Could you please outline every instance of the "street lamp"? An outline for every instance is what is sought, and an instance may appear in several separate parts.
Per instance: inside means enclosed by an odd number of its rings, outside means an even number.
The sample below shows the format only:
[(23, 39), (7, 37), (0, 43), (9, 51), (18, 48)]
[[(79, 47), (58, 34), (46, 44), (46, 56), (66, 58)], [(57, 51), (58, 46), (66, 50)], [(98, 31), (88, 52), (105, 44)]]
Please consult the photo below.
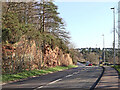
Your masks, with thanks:
[(113, 47), (114, 57), (113, 55), (114, 66), (115, 64), (115, 8), (111, 8), (113, 11), (113, 32), (114, 30), (113, 37), (114, 35)]
[(105, 45), (104, 38), (104, 34), (102, 35), (103, 37), (103, 55), (104, 65), (105, 63)]

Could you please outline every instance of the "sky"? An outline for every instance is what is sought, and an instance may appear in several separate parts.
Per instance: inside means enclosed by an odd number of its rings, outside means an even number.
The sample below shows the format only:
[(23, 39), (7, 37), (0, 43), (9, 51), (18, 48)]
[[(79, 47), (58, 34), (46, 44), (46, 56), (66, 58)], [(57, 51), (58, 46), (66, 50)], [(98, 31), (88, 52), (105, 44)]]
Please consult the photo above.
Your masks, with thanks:
[[(55, 2), (55, 3), (58, 7), (58, 11), (60, 14), (59, 16), (65, 21), (66, 25), (66, 30), (70, 32), (71, 39), (70, 41), (74, 44), (75, 48), (85, 48), (89, 47), (94, 48), (103, 48), (103, 38), (102, 34), (104, 34), (105, 49), (106, 48), (112, 48), (113, 42), (113, 11), (109, 8), (114, 7), (115, 7), (116, 13), (115, 12), (116, 18), (116, 23), (115, 21), (116, 26), (116, 30), (118, 25), (117, 20), (118, 15), (117, 11), (118, 7), (118, 2), (79, 2), (75, 1), (77, 2)], [(117, 46), (117, 35), (116, 33), (116, 48)]]

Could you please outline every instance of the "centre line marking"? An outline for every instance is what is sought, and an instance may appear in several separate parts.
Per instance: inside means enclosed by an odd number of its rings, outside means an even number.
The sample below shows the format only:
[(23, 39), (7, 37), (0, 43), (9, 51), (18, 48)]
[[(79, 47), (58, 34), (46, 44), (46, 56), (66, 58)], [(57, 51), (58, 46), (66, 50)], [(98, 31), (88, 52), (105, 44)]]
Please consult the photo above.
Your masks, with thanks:
[[(59, 81), (63, 79), (58, 79), (54, 81), (49, 83), (46, 85), (45, 86), (58, 82)], [(43, 86), (38, 87), (37, 89), (33, 89), (35, 90), (45, 87)]]
[(74, 75), (68, 75), (65, 77), (70, 77)]
[(78, 74), (80, 72), (75, 72), (72, 74)]
[(36, 87), (38, 88), (33, 90), (36, 90), (44, 87), (42, 86), (38, 87)]
[(52, 84), (57, 82), (63, 79), (59, 79), (57, 80), (56, 80), (52, 82), (48, 83), (49, 84), (47, 85)]

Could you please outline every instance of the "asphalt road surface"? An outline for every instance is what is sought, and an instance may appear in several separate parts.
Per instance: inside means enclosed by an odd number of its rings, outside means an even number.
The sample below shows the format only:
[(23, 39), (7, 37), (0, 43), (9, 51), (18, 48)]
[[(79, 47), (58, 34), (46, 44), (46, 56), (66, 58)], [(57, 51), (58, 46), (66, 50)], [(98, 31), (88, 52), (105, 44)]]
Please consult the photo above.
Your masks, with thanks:
[(31, 90), (37, 90), (47, 88), (59, 89), (60, 88), (68, 89), (73, 88), (90, 89), (90, 88), (96, 81), (102, 72), (102, 68), (100, 67), (93, 67), (89, 66), (87, 67), (83, 66), (85, 67), (79, 67), (67, 70), (57, 72), (48, 74), (46, 75), (41, 76), (32, 78), (30, 79), (25, 80), (16, 82), (14, 83), (6, 84), (2, 86), (3, 90), (9, 90), (7, 89), (15, 90), (13, 89), (17, 90), (15, 89), (24, 90), (26, 89)]

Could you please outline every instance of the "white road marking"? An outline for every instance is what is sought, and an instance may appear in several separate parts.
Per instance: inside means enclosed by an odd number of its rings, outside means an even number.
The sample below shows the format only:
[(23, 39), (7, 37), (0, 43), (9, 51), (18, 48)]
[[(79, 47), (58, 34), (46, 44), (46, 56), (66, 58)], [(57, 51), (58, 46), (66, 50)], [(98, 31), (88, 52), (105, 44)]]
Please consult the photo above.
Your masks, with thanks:
[(43, 88), (45, 86), (39, 86), (41, 87), (37, 87), (39, 88)]
[[(51, 82), (44, 86), (46, 86), (57, 82), (63, 79), (58, 79), (56, 80)], [(79, 73), (79, 70), (78, 72), (74, 72), (74, 73), (66, 76), (66, 77), (70, 77), (74, 75)], [(37, 89), (33, 89), (35, 90), (45, 87), (43, 86), (38, 87)]]
[(74, 74), (68, 75), (65, 77), (70, 77), (74, 75), (79, 73), (79, 71), (77, 72), (72, 73)]
[(78, 74), (80, 72), (75, 72), (72, 74)]
[(70, 77), (73, 76), (72, 73), (71, 75), (67, 75), (66, 77)]
[[(57, 82), (63, 79), (58, 79), (56, 80), (51, 82), (44, 86), (46, 86)], [(33, 89), (35, 90), (45, 87), (43, 86), (38, 87), (37, 89)]]
[(47, 85), (55, 83), (63, 79), (58, 79), (56, 80), (51, 82), (47, 84)]
[(38, 88), (33, 90), (35, 90), (45, 87), (43, 86), (39, 86), (41, 87), (36, 87)]

